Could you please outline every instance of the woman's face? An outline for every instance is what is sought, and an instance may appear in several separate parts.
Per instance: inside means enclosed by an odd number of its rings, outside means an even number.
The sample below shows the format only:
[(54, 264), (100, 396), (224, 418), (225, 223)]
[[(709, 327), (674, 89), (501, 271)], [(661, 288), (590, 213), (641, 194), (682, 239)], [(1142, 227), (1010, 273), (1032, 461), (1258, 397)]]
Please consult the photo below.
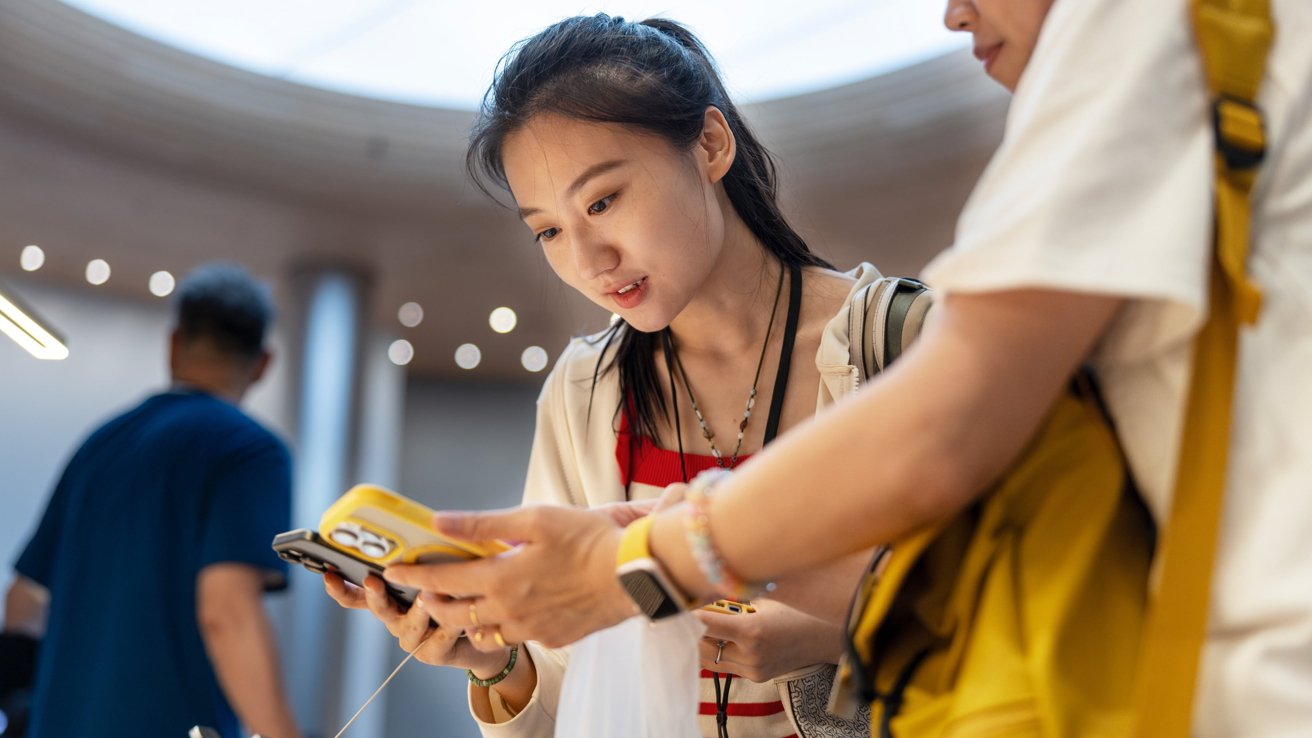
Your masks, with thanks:
[(724, 174), (702, 144), (682, 152), (664, 139), (617, 124), (593, 123), (542, 113), (506, 138), (502, 156), (506, 175), (522, 219), (541, 246), (551, 267), (562, 280), (607, 311), (617, 313), (638, 330), (649, 332), (667, 327), (694, 297), (708, 276), (723, 245), (724, 224), (714, 185)]
[(952, 31), (969, 32), (974, 36), (974, 55), (984, 63), (985, 72), (1009, 90), (1014, 91), (1034, 49), (1044, 20), (1054, 0), (948, 0), (944, 24)]

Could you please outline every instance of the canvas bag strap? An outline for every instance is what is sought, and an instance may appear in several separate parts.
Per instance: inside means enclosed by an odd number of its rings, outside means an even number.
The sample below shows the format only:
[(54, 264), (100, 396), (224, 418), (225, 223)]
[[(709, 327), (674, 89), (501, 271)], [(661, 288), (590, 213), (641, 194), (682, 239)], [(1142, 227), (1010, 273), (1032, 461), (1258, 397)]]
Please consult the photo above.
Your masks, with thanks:
[(1149, 616), (1139, 677), (1136, 734), (1140, 738), (1185, 738), (1190, 735), (1197, 674), (1207, 626), (1211, 582), (1225, 488), (1239, 327), (1257, 321), (1262, 295), (1245, 271), (1250, 235), (1250, 195), (1265, 148), (1265, 130), (1256, 99), (1273, 36), (1269, 0), (1190, 0), (1210, 94), (1215, 135), (1215, 248), (1210, 277), (1209, 315), (1194, 344), (1192, 373), (1171, 514), (1162, 533), (1159, 551), (1161, 574)]

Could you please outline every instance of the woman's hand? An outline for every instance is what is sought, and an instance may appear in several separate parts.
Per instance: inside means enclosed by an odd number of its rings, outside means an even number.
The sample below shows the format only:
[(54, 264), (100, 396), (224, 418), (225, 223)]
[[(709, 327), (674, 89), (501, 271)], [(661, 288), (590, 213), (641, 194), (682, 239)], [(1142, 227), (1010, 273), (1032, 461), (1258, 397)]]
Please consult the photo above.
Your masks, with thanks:
[(346, 582), (337, 574), (327, 572), (324, 576), (325, 591), (340, 605), (350, 609), (366, 609), (381, 621), (403, 650), (409, 653), (422, 643), (415, 655), (418, 660), (431, 665), (448, 666), (473, 670), (479, 677), (494, 674), (504, 667), (508, 657), (508, 649), (498, 649), (496, 653), (485, 652), (473, 647), (464, 632), (468, 617), (469, 603), (465, 603), (465, 621), (452, 617), (438, 627), (422, 606), (413, 606), (405, 613), (388, 594), (381, 578), (371, 575), (365, 581), (364, 587), (358, 587)]
[(533, 640), (554, 647), (567, 645), (590, 633), (617, 624), (638, 612), (616, 577), (616, 555), (621, 529), (606, 512), (560, 507), (532, 506), (491, 513), (444, 513), (437, 516), (434, 524), (442, 533), (467, 540), (497, 539), (519, 542), (513, 550), (494, 557), (449, 564), (401, 565), (389, 566), (384, 575), (390, 581), (433, 593), (450, 594), (460, 599), (422, 598), (419, 603), (437, 622), (469, 622), (468, 601), (476, 602), (479, 628), (471, 628), (471, 642), (475, 648), (499, 652), (497, 633), (507, 644)]
[(688, 485), (680, 483), (676, 483), (666, 487), (659, 497), (640, 500), (635, 500), (602, 504), (590, 509), (607, 514), (614, 523), (622, 528), (640, 518), (663, 511), (680, 503), (685, 495)]
[(696, 614), (707, 628), (698, 648), (701, 666), (708, 670), (742, 676), (754, 682), (764, 682), (800, 668), (820, 663), (836, 663), (843, 650), (843, 628), (774, 601), (765, 599), (753, 601), (756, 613), (724, 614), (699, 610)]

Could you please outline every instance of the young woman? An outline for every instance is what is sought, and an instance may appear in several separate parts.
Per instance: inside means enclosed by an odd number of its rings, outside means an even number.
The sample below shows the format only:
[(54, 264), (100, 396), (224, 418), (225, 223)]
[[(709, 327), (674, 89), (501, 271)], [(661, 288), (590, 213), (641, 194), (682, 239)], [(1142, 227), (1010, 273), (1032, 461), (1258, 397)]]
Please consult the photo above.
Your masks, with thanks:
[[(564, 20), (514, 49), (498, 73), (474, 130), (468, 161), (477, 182), (508, 187), (526, 227), (560, 279), (620, 319), (605, 333), (571, 342), (543, 388), (524, 501), (586, 507), (655, 499), (662, 489), (712, 467), (736, 468), (782, 430), (798, 425), (854, 386), (847, 353), (845, 308), (852, 292), (879, 277), (868, 265), (843, 275), (815, 256), (778, 210), (773, 162), (729, 99), (705, 49), (686, 28), (664, 19), (635, 22), (599, 15)], [(697, 613), (707, 627), (701, 646), (702, 733), (709, 736), (869, 735), (868, 715), (846, 722), (823, 711), (841, 645), (841, 613), (868, 556), (860, 555), (808, 573), (804, 592), (795, 592), (819, 618), (772, 599), (757, 600), (751, 614)], [(428, 608), (446, 604), (446, 598), (427, 596), (409, 614), (401, 615), (374, 581), (362, 593), (329, 576), (327, 590), (342, 606), (370, 608), (409, 651), (428, 638), (417, 654), (423, 661), (469, 669), (471, 709), (487, 735), (546, 735), (552, 732), (565, 658), (532, 642), (513, 648), (481, 636), (477, 603), (459, 603), (459, 616), (434, 618), (443, 625), (430, 633)], [(562, 603), (555, 617), (571, 618), (569, 603)]]
[[(1191, 342), (1208, 307), (1213, 122), (1186, 0), (950, 0), (947, 26), (972, 33), (988, 74), (1016, 92), (1005, 139), (961, 218), (956, 245), (926, 272), (942, 297), (935, 321), (914, 349), (858, 396), (781, 441), (716, 487), (706, 518), (723, 564), (741, 578), (760, 582), (944, 519), (976, 499), (1020, 451), (1078, 365), (1093, 361), (1138, 485), (1158, 519), (1168, 510), (1181, 430)], [(1312, 427), (1302, 409), (1312, 405), (1304, 358), (1312, 355), (1308, 243), (1312, 241), (1312, 194), (1306, 174), (1312, 158), (1312, 44), (1312, 14), (1300, 0), (1270, 2), (1277, 30), (1258, 101), (1266, 122), (1266, 157), (1254, 196), (1252, 251), (1247, 266), (1263, 290), (1261, 322), (1243, 332), (1230, 444), (1230, 472), (1193, 726), (1199, 735), (1295, 735), (1312, 720), (1312, 588), (1282, 585), (1312, 580), (1312, 550), (1305, 523), (1312, 514)], [(599, 516), (558, 509), (530, 508), (497, 514), (438, 516), (449, 534), (522, 540), (514, 558), (388, 571), (393, 582), (474, 597), (487, 631), (563, 644), (630, 615), (612, 565), (621, 531)], [(704, 598), (717, 591), (688, 547), (682, 510), (655, 516), (650, 550), (685, 593)], [(528, 592), (513, 586), (548, 571), (577, 571)], [(569, 601), (579, 618), (551, 620), (546, 607)], [(796, 494), (816, 486), (824, 496)], [(878, 474), (867, 459), (879, 453)]]

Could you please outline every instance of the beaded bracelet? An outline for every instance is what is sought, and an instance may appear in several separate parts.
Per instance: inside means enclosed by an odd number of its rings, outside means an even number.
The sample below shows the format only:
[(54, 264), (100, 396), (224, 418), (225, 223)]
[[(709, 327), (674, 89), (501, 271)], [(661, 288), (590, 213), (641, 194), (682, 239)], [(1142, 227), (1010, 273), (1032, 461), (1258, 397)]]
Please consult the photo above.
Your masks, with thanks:
[(487, 679), (482, 679), (477, 677), (472, 670), (468, 669), (465, 671), (470, 682), (476, 686), (486, 688), (493, 686), (505, 680), (513, 670), (517, 662), (517, 656), (520, 645), (516, 644), (511, 646), (509, 658), (507, 665), (496, 675)]
[(747, 601), (760, 594), (774, 589), (773, 583), (755, 584), (746, 583), (727, 569), (722, 557), (714, 545), (709, 523), (709, 493), (712, 487), (731, 473), (726, 469), (709, 469), (692, 479), (684, 499), (688, 504), (688, 512), (685, 518), (685, 529), (687, 541), (702, 574), (719, 595), (727, 599), (739, 601)]

